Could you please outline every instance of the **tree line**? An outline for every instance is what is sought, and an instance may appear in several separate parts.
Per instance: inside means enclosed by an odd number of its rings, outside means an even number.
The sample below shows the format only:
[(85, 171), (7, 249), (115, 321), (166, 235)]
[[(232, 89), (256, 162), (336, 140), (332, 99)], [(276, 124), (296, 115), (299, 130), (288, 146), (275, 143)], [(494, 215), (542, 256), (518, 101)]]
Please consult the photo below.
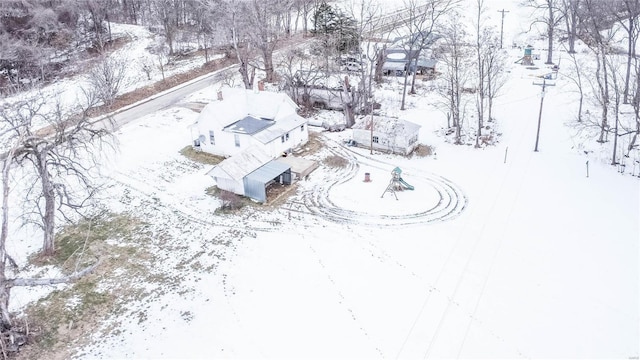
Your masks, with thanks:
[[(636, 44), (640, 31), (640, 0), (526, 0), (522, 3), (533, 10), (534, 23), (542, 24), (545, 29), (548, 44), (546, 64), (554, 63), (557, 40), (569, 56), (573, 69), (562, 73), (574, 83), (579, 93), (579, 101), (576, 117), (578, 129), (597, 129), (597, 141), (601, 143), (612, 141), (611, 165), (616, 165), (623, 161), (620, 156), (628, 157), (631, 151), (638, 148), (638, 136), (640, 132), (640, 64), (636, 52)], [(589, 55), (595, 62), (595, 67), (580, 60), (577, 55), (576, 43), (577, 39), (585, 44)], [(599, 109), (595, 115), (585, 109), (585, 101)], [(629, 136), (623, 148), (619, 147), (619, 139), (623, 136)], [(630, 118), (623, 115), (625, 108), (630, 108), (632, 114)]]
[(316, 0), (76, 0), (9, 0), (0, 2), (0, 89), (4, 92), (24, 89), (26, 83), (30, 85), (51, 81), (62, 72), (71, 72), (73, 62), (85, 57), (102, 53), (116, 42), (110, 28), (112, 22), (143, 25), (162, 38), (153, 51), (167, 57), (200, 50), (208, 62), (212, 50), (222, 48), (232, 48), (239, 59), (246, 59), (246, 53), (258, 52), (263, 58), (262, 62), (269, 81), (273, 75), (273, 67), (270, 60), (274, 47), (279, 39), (288, 37), (297, 32), (308, 33), (311, 15), (323, 1)]

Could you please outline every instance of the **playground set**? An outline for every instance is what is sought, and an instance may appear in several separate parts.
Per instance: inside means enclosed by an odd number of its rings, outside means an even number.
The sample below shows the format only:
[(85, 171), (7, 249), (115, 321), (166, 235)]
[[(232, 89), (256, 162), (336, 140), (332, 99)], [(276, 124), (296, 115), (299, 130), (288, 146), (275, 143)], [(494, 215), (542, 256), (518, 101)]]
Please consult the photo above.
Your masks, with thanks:
[(537, 60), (539, 59), (539, 55), (537, 54), (533, 54), (533, 48), (531, 45), (527, 45), (524, 49), (524, 56), (516, 61), (514, 62), (517, 64), (519, 63), (526, 66), (530, 66), (534, 65), (533, 60)]
[(410, 185), (403, 179), (401, 175), (402, 171), (399, 167), (395, 167), (391, 173), (392, 177), (387, 187), (383, 193), (381, 199), (387, 192), (391, 192), (395, 197), (397, 201), (398, 199), (396, 192), (399, 191), (410, 190), (414, 190), (414, 186)]

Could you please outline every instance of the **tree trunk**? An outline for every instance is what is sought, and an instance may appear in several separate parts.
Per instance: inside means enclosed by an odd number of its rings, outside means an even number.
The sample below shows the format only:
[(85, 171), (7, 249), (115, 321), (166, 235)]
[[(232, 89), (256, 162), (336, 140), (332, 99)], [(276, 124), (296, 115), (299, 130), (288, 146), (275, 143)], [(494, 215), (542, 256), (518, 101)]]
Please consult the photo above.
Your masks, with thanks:
[[(274, 83), (275, 80), (273, 62), (273, 51), (268, 48), (263, 50), (263, 58), (265, 69), (265, 81), (269, 83)], [(271, 45), (267, 44), (265, 45), (268, 47)]]
[[(554, 28), (553, 24), (549, 24), (548, 27), (548, 47), (547, 60), (545, 64), (553, 64), (553, 44)], [(553, 13), (552, 9), (549, 9), (550, 13)], [(551, 19), (553, 19), (552, 16)]]
[(575, 53), (575, 40), (577, 35), (576, 32), (576, 26), (575, 24), (576, 20), (576, 16), (575, 11), (571, 10), (570, 8), (571, 14), (567, 16), (566, 23), (567, 27), (568, 41), (569, 46), (568, 53), (573, 54)]
[(378, 84), (382, 82), (382, 71), (384, 63), (384, 59), (386, 50), (386, 45), (383, 45), (382, 49), (378, 51), (376, 55), (376, 59), (375, 76), (374, 74), (375, 82), (378, 83)]
[(635, 42), (636, 40), (634, 34), (634, 18), (630, 16), (628, 26), (629, 26), (628, 31), (628, 49), (626, 69), (624, 90), (623, 101), (624, 104), (628, 104), (630, 75), (631, 71), (631, 65), (632, 59), (635, 55)]
[(404, 76), (403, 91), (402, 97), (401, 106), (400, 110), (405, 110), (405, 104), (407, 89), (408, 81), (409, 69), (407, 69), (405, 68)]
[(491, 70), (490, 69), (487, 73), (487, 91), (488, 97), (487, 95), (488, 115), (488, 122), (492, 122), (493, 121), (492, 116), (492, 110), (493, 98), (495, 95), (492, 89), (494, 78), (491, 72)]
[(0, 329), (3, 330), (10, 329), (12, 325), (10, 314), (8, 309), (9, 305), (10, 292), (10, 288), (5, 286), (6, 280), (6, 241), (8, 237), (8, 213), (9, 189), (9, 172), (15, 148), (13, 148), (8, 153), (3, 163), (2, 176), (2, 216), (0, 232), (0, 325)]
[(615, 121), (614, 132), (614, 139), (613, 148), (612, 161), (611, 165), (616, 165), (617, 163), (616, 152), (617, 154), (617, 146), (618, 132), (618, 128), (619, 118), (618, 111), (616, 111)]
[(603, 85), (601, 89), (602, 93), (602, 108), (601, 125), (601, 129), (599, 138), (598, 142), (603, 143), (606, 141), (605, 135), (607, 131), (608, 123), (609, 92), (608, 89), (608, 72), (606, 64), (606, 57), (604, 49), (603, 50), (601, 45), (601, 52), (600, 56), (602, 57), (602, 75)]
[(45, 203), (45, 209), (43, 219), (43, 244), (42, 251), (44, 255), (49, 256), (53, 255), (55, 251), (54, 242), (54, 236), (56, 201), (55, 190), (48, 171), (46, 162), (47, 160), (45, 152), (41, 152), (37, 154), (38, 167), (37, 170), (39, 174), (41, 184)]
[(348, 77), (345, 77), (343, 87), (344, 91), (343, 92), (346, 99), (343, 99), (343, 106), (347, 128), (351, 128), (355, 123), (355, 113), (354, 109), (356, 101), (355, 96), (353, 93), (353, 87), (349, 83)]

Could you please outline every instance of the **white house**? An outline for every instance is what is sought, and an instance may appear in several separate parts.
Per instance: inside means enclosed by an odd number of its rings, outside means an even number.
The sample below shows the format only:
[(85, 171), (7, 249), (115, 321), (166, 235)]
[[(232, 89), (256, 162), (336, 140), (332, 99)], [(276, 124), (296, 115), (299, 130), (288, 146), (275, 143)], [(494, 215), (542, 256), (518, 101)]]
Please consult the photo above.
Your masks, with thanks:
[(373, 116), (373, 132), (371, 127), (372, 123), (372, 116), (365, 116), (355, 120), (357, 121), (352, 127), (352, 138), (358, 146), (365, 147), (373, 146), (376, 150), (395, 153), (405, 155), (409, 155), (415, 148), (418, 144), (418, 136), (421, 126), (412, 122), (400, 119), (376, 116)]
[(202, 110), (195, 127), (197, 131), (197, 139), (195, 143), (203, 151), (226, 157), (234, 155), (253, 146), (259, 146), (274, 159), (284, 153), (308, 142), (307, 120), (298, 115), (296, 111), (298, 107), (290, 97), (283, 93), (279, 93), (241, 89), (226, 89), (218, 94), (218, 99), (210, 103)]

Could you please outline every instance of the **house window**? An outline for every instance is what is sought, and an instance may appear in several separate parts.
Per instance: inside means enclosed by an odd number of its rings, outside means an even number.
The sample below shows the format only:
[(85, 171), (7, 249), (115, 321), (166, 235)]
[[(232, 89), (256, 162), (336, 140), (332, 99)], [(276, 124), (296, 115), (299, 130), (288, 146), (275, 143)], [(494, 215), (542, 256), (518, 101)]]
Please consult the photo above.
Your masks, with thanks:
[(300, 128), (301, 132), (305, 131), (304, 130), (304, 125), (301, 125)]
[(373, 143), (379, 143), (379, 139), (378, 136), (373, 136), (373, 140), (372, 138)]
[(289, 133), (286, 133), (285, 138), (285, 140), (289, 140)]
[(238, 134), (234, 134), (235, 145), (236, 147), (240, 147), (240, 138)]
[(210, 143), (211, 145), (215, 145), (215, 140), (214, 131), (210, 130), (209, 133), (209, 137)]

